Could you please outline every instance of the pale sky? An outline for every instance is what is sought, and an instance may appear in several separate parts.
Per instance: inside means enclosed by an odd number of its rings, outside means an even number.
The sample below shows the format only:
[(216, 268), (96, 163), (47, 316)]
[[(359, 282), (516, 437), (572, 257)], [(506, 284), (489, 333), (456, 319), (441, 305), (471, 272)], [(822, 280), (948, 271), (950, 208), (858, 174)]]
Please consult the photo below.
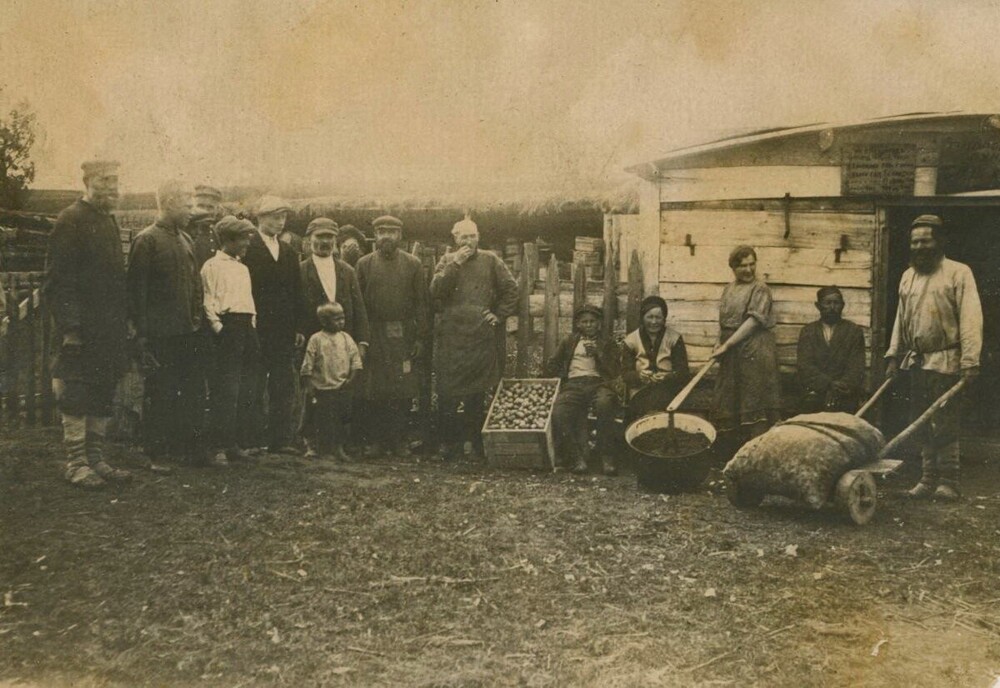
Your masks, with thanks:
[(104, 155), (122, 160), (122, 183), (128, 191), (149, 190), (168, 176), (220, 185), (297, 186), (345, 195), (450, 197), (469, 194), (508, 198), (540, 193), (584, 194), (628, 180), (621, 168), (678, 146), (701, 142), (737, 129), (855, 120), (907, 112), (953, 110), (1000, 112), (1000, 2), (965, 0), (764, 1), (690, 0), (588, 2), (581, 0), (484, 1), (156, 0), (0, 0), (0, 106), (28, 99), (43, 129), (36, 150), (37, 188), (77, 188), (81, 160)]

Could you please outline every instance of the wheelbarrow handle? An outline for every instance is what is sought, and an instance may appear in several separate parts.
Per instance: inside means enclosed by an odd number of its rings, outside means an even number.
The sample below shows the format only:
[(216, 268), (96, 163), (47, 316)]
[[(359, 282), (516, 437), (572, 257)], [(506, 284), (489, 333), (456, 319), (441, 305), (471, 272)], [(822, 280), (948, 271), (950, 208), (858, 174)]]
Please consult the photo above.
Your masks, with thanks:
[(878, 455), (878, 459), (883, 459), (888, 457), (893, 453), (925, 424), (946, 404), (962, 390), (967, 380), (962, 378), (944, 393), (915, 420), (881, 450)]
[(872, 408), (886, 390), (892, 385), (896, 378), (894, 377), (888, 377), (865, 403), (855, 414), (856, 417), (861, 418)]
[(673, 399), (668, 406), (666, 410), (669, 414), (675, 412), (699, 382), (715, 363), (716, 359), (709, 360), (687, 384)]

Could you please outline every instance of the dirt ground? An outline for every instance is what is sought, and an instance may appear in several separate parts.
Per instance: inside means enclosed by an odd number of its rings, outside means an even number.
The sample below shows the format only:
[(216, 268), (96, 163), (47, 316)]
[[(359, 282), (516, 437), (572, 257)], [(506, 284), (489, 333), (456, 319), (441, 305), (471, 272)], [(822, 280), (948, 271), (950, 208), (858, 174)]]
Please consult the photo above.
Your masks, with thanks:
[[(60, 482), (56, 433), (43, 429), (0, 440), (0, 686), (254, 686), (258, 685), (495, 686), (991, 686), (1000, 672), (1000, 470), (995, 462), (967, 467), (965, 500), (957, 504), (907, 503), (901, 495), (913, 471), (887, 481), (875, 523), (860, 529), (832, 514), (770, 501), (754, 511), (736, 511), (711, 481), (700, 493), (669, 497), (640, 493), (632, 477), (609, 478), (496, 471), (480, 465), (390, 459), (346, 465), (271, 457), (223, 470), (180, 468), (170, 477), (145, 473), (121, 491), (84, 492)], [(134, 456), (121, 449), (120, 463), (135, 465)]]

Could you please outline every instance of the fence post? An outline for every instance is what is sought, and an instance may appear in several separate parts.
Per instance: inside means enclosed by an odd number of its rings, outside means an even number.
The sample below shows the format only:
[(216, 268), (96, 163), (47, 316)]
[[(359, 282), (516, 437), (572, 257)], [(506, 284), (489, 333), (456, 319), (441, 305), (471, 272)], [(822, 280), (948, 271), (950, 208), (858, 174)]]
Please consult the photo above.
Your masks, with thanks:
[(573, 270), (574, 289), (573, 294), (573, 316), (586, 304), (587, 284), (587, 269), (585, 265), (581, 263), (573, 263)]
[(557, 257), (553, 254), (550, 259), (547, 273), (544, 308), (543, 366), (554, 353), (558, 345), (558, 339), (560, 282)]
[(628, 269), (628, 294), (626, 318), (626, 323), (627, 331), (632, 332), (638, 327), (639, 321), (639, 312), (641, 301), (643, 297), (643, 271), (639, 256), (637, 251), (633, 249)]
[(604, 277), (603, 311), (604, 309), (603, 334), (606, 339), (613, 337), (618, 308), (617, 293), (617, 273), (615, 266), (618, 246), (616, 241), (609, 243), (606, 247), (606, 257)]
[(37, 310), (35, 306), (35, 295), (36, 281), (33, 277), (28, 279), (27, 309), (25, 321), (25, 328), (27, 375), (25, 395), (26, 419), (29, 427), (34, 427), (36, 423), (37, 360), (35, 346), (37, 342), (37, 331), (36, 324)]
[(42, 424), (51, 425), (54, 420), (54, 397), (51, 380), (52, 376), (51, 364), (52, 328), (52, 321), (45, 294), (41, 288), (44, 278), (40, 282), (40, 296), (38, 317), (41, 317), (41, 370)]
[(518, 287), (519, 291), (518, 314), (517, 351), (516, 373), (518, 377), (527, 377), (530, 359), (530, 350), (533, 331), (533, 323), (530, 311), (530, 297), (533, 290), (533, 283), (529, 277), (529, 272), (524, 263), (522, 262), (521, 270), (518, 276)]
[(6, 410), (8, 420), (12, 428), (17, 427), (19, 420), (19, 382), (20, 364), (19, 360), (20, 336), (19, 299), (20, 279), (16, 274), (11, 277), (8, 305), (9, 323), (5, 346), (7, 354), (6, 379), (7, 383), (6, 398)]
[(530, 287), (533, 291), (535, 282), (538, 280), (539, 272), (539, 258), (537, 244), (530, 242), (525, 244), (524, 248), (525, 264), (525, 268), (528, 273)]

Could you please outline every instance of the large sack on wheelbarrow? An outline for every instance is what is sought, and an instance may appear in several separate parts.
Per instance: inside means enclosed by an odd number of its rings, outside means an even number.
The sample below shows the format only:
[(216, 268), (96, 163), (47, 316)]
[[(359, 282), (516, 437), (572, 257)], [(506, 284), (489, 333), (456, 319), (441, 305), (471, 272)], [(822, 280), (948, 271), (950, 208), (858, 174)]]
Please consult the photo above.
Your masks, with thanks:
[(846, 413), (802, 414), (778, 424), (762, 435), (747, 442), (725, 466), (724, 475), (746, 493), (781, 495), (807, 504), (817, 510), (827, 502), (839, 478), (848, 470), (859, 467), (873, 460), (886, 443), (881, 432), (863, 420)]

